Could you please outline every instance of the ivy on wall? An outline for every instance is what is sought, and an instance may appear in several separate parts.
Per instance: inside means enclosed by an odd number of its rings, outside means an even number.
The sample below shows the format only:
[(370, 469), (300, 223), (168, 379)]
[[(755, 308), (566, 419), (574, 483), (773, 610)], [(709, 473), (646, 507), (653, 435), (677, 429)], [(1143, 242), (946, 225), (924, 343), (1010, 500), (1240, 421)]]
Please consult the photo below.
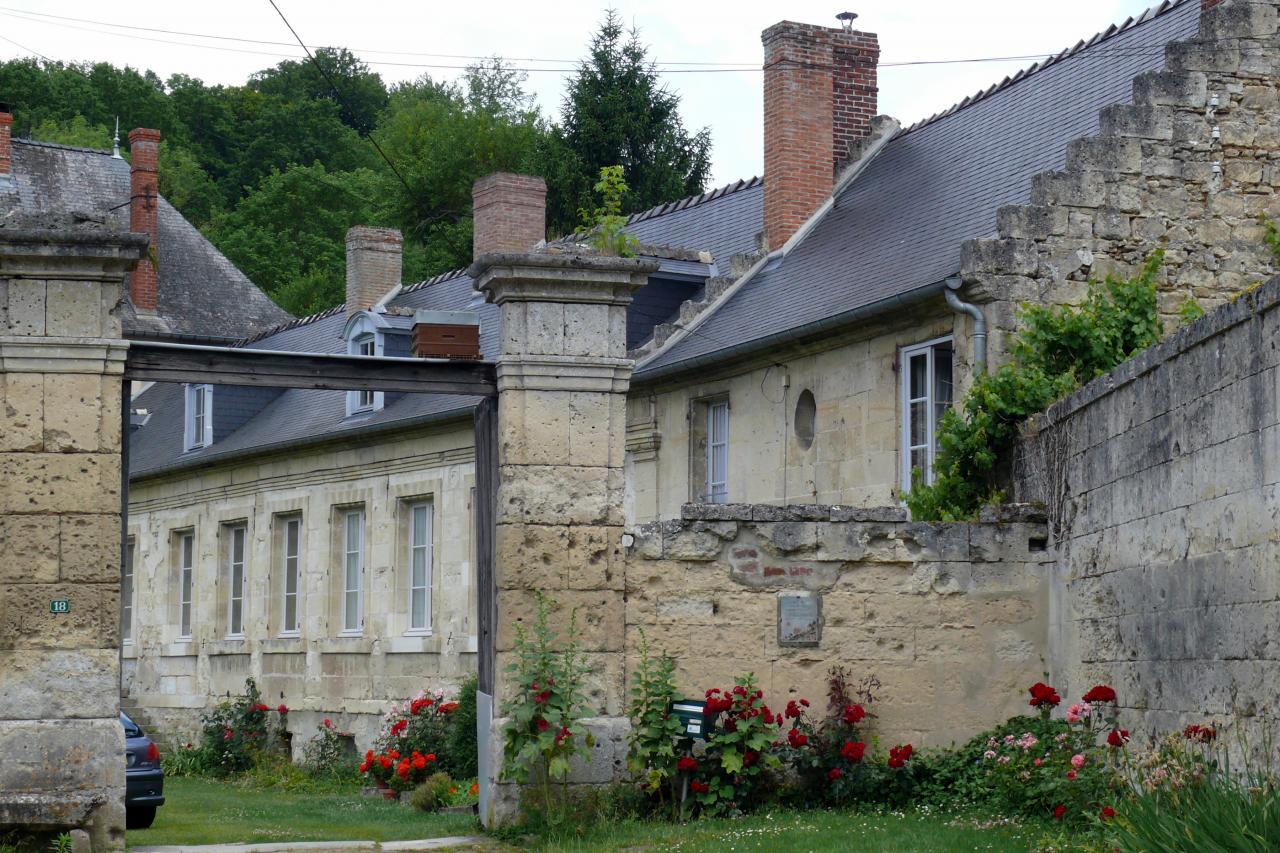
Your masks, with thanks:
[(981, 505), (1001, 499), (997, 483), (997, 467), (1016, 442), (1020, 422), (1159, 340), (1160, 327), (1156, 296), (1156, 276), (1163, 262), (1163, 250), (1151, 254), (1135, 277), (1124, 279), (1108, 276), (1104, 282), (1091, 282), (1086, 299), (1078, 306), (1025, 306), (1021, 312), (1022, 330), (1012, 338), (1012, 361), (976, 379), (960, 408), (947, 411), (940, 424), (934, 483), (924, 484), (921, 470), (914, 471), (914, 484), (905, 500), (914, 519), (928, 521), (957, 521), (974, 519)]

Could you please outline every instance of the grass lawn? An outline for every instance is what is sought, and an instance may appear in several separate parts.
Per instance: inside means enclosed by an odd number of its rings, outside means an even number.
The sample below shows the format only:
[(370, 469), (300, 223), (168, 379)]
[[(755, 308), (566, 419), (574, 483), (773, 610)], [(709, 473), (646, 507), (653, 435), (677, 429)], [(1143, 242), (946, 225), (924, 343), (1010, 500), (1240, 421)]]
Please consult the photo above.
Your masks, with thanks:
[(178, 777), (165, 779), (166, 804), (159, 808), (153, 828), (127, 832), (127, 847), (169, 844), (201, 844), (303, 840), (398, 840), (472, 834), (478, 829), (471, 815), (440, 815), (423, 813), (397, 803), (359, 796), (358, 792), (329, 794), (280, 792), (202, 779)]
[(1040, 833), (1038, 828), (1013, 826), (981, 827), (969, 820), (911, 812), (880, 815), (845, 812), (813, 811), (807, 812), (783, 811), (737, 819), (696, 821), (684, 826), (636, 821), (626, 821), (586, 831), (580, 837), (547, 841), (530, 839), (515, 846), (550, 853), (604, 853), (608, 851), (680, 851), (684, 853), (732, 853), (739, 851), (769, 851), (773, 853), (824, 853), (829, 850), (853, 853), (914, 853), (921, 851), (1011, 851), (1025, 853)]

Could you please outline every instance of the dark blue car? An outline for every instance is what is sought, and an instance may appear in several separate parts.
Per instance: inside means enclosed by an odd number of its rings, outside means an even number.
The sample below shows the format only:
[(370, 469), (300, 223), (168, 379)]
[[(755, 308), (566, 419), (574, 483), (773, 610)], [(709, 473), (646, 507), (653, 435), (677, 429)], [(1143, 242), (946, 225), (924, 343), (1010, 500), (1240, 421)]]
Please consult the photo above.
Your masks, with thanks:
[(163, 786), (164, 777), (158, 748), (132, 720), (122, 711), (119, 716), (126, 736), (126, 825), (128, 829), (145, 829), (150, 827), (155, 819), (157, 807), (164, 805)]

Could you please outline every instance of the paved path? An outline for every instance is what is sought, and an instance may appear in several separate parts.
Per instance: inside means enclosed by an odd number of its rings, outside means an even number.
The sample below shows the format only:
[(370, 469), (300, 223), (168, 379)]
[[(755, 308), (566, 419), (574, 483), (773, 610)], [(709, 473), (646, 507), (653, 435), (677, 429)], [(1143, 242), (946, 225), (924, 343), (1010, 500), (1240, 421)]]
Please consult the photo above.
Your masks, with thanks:
[(131, 853), (414, 853), (420, 851), (434, 851), (482, 844), (488, 840), (482, 836), (453, 836), (430, 839), (380, 842), (366, 841), (336, 841), (326, 842), (316, 841), (199, 845), (165, 845), (130, 848)]

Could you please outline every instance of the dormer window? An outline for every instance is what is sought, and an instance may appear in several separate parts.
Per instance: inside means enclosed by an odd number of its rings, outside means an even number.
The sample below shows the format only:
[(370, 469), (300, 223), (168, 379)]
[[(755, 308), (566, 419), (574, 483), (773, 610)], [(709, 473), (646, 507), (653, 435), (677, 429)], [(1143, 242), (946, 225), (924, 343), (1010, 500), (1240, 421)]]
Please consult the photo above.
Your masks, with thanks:
[(190, 451), (209, 446), (213, 440), (213, 425), (212, 412), (213, 390), (211, 385), (189, 385), (185, 385), (185, 412), (184, 449)]
[[(383, 352), (383, 339), (375, 324), (376, 319), (367, 312), (353, 316), (349, 322), (345, 333), (348, 354), (363, 356), (381, 356)], [(347, 391), (346, 412), (348, 416), (383, 409), (384, 395), (382, 391), (361, 390)]]

